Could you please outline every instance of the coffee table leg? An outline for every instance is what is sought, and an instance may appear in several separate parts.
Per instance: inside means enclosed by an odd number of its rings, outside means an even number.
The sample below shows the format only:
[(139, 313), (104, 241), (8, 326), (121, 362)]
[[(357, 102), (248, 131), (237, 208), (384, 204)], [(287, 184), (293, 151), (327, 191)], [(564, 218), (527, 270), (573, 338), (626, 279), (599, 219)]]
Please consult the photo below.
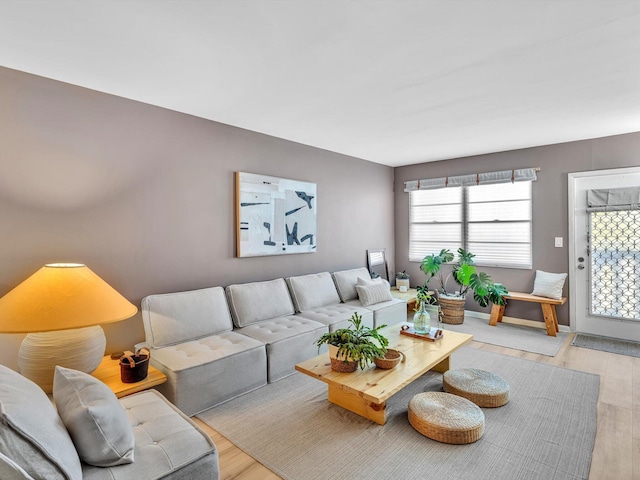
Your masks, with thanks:
[(436, 371), (442, 373), (444, 373), (450, 369), (450, 358), (449, 356), (444, 359), (438, 364), (434, 366), (431, 370)]
[(347, 392), (339, 388), (328, 385), (328, 401), (381, 425), (385, 424), (387, 420), (386, 411), (386, 402), (380, 404), (376, 404), (366, 401), (361, 397), (352, 393)]

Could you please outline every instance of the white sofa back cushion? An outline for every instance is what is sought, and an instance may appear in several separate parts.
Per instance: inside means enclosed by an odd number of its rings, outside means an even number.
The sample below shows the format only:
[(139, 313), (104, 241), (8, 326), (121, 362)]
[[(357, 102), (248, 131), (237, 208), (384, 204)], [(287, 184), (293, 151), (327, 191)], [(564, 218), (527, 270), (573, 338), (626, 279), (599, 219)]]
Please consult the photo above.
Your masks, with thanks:
[(294, 277), (289, 277), (287, 281), (296, 310), (300, 312), (324, 306), (337, 304), (341, 302), (331, 275), (327, 272), (320, 273)]
[(265, 320), (296, 313), (286, 284), (283, 278), (269, 281), (230, 285), (226, 289), (227, 299), (235, 325), (240, 328)]
[(82, 480), (81, 464), (77, 452), (67, 431), (50, 400), (41, 388), (25, 377), (7, 367), (0, 365), (0, 448), (3, 454), (33, 478), (45, 478), (49, 480)]
[(371, 277), (369, 272), (365, 267), (360, 268), (336, 272), (333, 273), (333, 277), (339, 294), (343, 302), (346, 302), (358, 298), (358, 294), (355, 287), (359, 278), (366, 279), (370, 279)]
[(157, 348), (176, 344), (232, 330), (233, 326), (222, 286), (191, 291), (147, 296), (142, 300), (141, 309), (147, 343), (152, 347)]

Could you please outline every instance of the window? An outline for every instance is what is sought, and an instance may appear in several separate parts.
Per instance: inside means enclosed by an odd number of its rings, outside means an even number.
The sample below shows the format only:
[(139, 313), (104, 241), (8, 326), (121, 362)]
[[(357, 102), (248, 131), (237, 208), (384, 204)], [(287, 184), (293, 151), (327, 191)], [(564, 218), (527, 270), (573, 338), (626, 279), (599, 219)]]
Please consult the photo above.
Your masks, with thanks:
[(531, 232), (532, 216), (532, 181), (521, 182), (419, 190), (410, 191), (410, 233), (409, 260), (419, 262), (427, 255), (438, 252), (443, 248), (447, 248), (454, 252), (463, 247), (476, 255), (475, 261), (478, 265), (514, 268), (532, 268)]

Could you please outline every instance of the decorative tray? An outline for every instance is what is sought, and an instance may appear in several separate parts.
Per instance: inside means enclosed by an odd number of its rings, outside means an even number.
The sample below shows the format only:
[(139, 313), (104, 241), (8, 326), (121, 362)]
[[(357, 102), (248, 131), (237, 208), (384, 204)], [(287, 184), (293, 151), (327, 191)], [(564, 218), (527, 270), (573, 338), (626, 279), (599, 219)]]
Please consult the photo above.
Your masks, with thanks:
[(400, 332), (401, 334), (433, 342), (443, 339), (443, 330), (435, 327), (431, 328), (429, 333), (426, 334), (416, 333), (412, 325), (403, 325)]

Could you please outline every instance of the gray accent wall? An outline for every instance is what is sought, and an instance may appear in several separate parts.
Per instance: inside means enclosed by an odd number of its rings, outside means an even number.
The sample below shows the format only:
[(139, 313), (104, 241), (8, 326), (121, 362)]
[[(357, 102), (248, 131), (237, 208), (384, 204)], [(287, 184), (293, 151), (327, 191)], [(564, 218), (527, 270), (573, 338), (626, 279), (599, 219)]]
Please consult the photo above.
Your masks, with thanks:
[[(83, 262), (136, 305), (147, 295), (366, 266), (366, 249), (385, 248), (391, 261), (395, 258), (393, 224), (393, 169), (388, 167), (160, 108), (5, 68), (0, 68), (0, 297), (48, 262)], [(244, 171), (317, 183), (317, 249), (316, 253), (244, 258), (235, 258), (234, 171)], [(130, 349), (145, 338), (139, 312), (133, 319), (105, 326), (108, 351)], [(0, 335), (0, 363), (15, 368), (21, 335)]]
[[(540, 167), (537, 181), (533, 183), (533, 266), (532, 270), (497, 268), (481, 268), (490, 274), (494, 281), (502, 283), (512, 291), (532, 292), (536, 270), (569, 273), (568, 242), (568, 173), (636, 166), (640, 165), (640, 132), (601, 138), (434, 162), (395, 168), (395, 221), (396, 269), (410, 272), (412, 286), (423, 283), (426, 278), (420, 269), (420, 263), (408, 262), (409, 222), (409, 194), (403, 192), (405, 181), (444, 176), (497, 171), (515, 168)], [(506, 316), (543, 321), (540, 305), (521, 302), (512, 302), (505, 311)], [(568, 302), (557, 309), (559, 324), (569, 325)], [(481, 308), (469, 296), (466, 306), (468, 310), (489, 312), (491, 307)], [(563, 248), (554, 248), (554, 237), (564, 237)], [(564, 289), (564, 296), (568, 295), (568, 280)]]

